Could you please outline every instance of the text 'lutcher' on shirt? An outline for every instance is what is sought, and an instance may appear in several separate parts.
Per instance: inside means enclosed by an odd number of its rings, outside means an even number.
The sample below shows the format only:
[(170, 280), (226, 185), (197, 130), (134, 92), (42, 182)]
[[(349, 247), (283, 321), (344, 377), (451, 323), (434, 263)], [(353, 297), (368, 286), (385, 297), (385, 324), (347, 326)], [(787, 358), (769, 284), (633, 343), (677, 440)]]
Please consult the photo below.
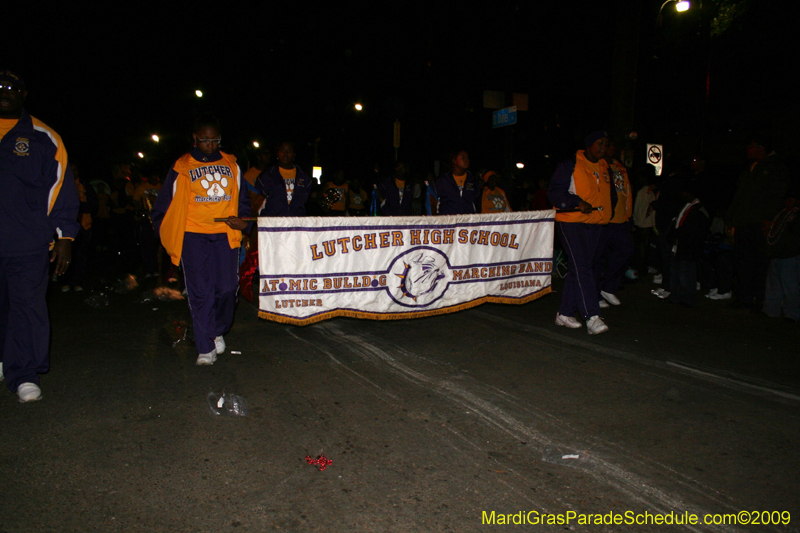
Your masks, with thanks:
[(198, 161), (190, 157), (181, 159), (179, 174), (188, 174), (190, 185), (190, 192), (186, 225), (186, 232), (209, 234), (220, 233), (222, 229), (219, 222), (215, 222), (214, 218), (228, 218), (234, 191), (238, 191), (238, 165), (224, 157), (219, 161), (210, 164)]
[(249, 198), (239, 193), (243, 180), (235, 157), (220, 151), (207, 157), (196, 149), (185, 155), (177, 161), (168, 175), (151, 212), (151, 218), (165, 248), (169, 254), (174, 264), (179, 264), (182, 253), (184, 233), (214, 234), (227, 233), (231, 248), (237, 248), (241, 242), (241, 231), (233, 229), (223, 222), (215, 222), (216, 218), (225, 219), (231, 216), (249, 217), (250, 209)]

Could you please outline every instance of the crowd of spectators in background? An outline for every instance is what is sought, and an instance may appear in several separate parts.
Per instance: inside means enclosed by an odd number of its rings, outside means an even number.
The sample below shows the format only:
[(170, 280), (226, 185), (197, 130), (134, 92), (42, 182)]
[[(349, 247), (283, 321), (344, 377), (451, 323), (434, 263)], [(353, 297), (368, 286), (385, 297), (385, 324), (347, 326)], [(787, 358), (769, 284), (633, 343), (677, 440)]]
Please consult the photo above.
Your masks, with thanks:
[[(746, 146), (747, 164), (738, 178), (711, 166), (702, 153), (685, 160), (666, 154), (661, 177), (648, 165), (630, 169), (631, 212), (613, 223), (630, 237), (630, 250), (623, 249), (622, 267), (608, 253), (603, 259), (601, 277), (609, 265), (622, 270), (626, 284), (642, 279), (654, 283), (653, 294), (667, 302), (696, 306), (698, 293), (713, 301), (726, 300), (734, 307), (746, 307), (773, 317), (800, 320), (800, 230), (795, 203), (797, 194), (786, 166), (781, 163), (768, 137), (754, 136)], [(551, 175), (522, 178), (480, 166), (473, 175), (467, 150), (458, 150), (449, 155), (449, 168), (438, 177), (399, 161), (386, 172), (376, 170), (368, 175), (350, 175), (342, 166), (313, 179), (302, 215), (310, 216), (416, 216), (463, 213), (489, 213), (552, 209), (547, 193)], [(146, 278), (159, 277), (165, 283), (180, 282), (180, 272), (165, 259), (148, 214), (161, 185), (160, 175), (128, 164), (113, 165), (109, 179), (86, 181), (72, 165), (81, 196), (81, 232), (75, 244), (75, 259), (68, 273), (57, 281), (63, 291), (82, 291), (88, 273), (137, 272)], [(254, 215), (265, 208), (265, 197), (256, 189), (256, 179), (280, 168), (280, 147), (258, 149), (250, 161), (241, 161)], [(557, 237), (555, 244), (557, 258), (563, 245)], [(601, 308), (608, 308), (608, 300), (600, 296)], [(294, 160), (294, 146), (290, 144), (290, 160)]]

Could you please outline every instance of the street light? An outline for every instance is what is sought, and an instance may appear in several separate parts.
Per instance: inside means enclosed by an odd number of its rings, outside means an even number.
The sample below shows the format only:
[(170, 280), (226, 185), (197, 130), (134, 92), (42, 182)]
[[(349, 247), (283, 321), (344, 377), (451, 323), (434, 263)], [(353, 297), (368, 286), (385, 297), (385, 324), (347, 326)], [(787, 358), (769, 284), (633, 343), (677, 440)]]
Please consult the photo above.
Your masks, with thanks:
[(201, 98), (203, 96), (203, 92), (201, 90), (197, 90), (196, 89), (195, 94), (198, 98)]
[(663, 10), (666, 5), (672, 2), (676, 2), (676, 11), (683, 12), (687, 11), (690, 7), (690, 2), (687, 0), (666, 0), (661, 6), (659, 10), (658, 15), (656, 18), (656, 27), (658, 27), (658, 24), (661, 19), (661, 14)]
[(260, 147), (260, 143), (257, 141), (253, 141), (253, 143), (252, 143), (255, 148), (259, 148)]
[(155, 134), (154, 133), (151, 137), (151, 138), (154, 142), (158, 143), (160, 140), (159, 136)]
[(144, 153), (140, 152), (137, 152), (137, 154), (140, 159), (144, 159), (145, 156)]
[(363, 107), (361, 103), (356, 103), (355, 106), (354, 106), (357, 111), (359, 111), (363, 110)]
[(525, 167), (524, 163), (520, 162), (519, 162), (515, 164), (518, 169), (523, 169)]

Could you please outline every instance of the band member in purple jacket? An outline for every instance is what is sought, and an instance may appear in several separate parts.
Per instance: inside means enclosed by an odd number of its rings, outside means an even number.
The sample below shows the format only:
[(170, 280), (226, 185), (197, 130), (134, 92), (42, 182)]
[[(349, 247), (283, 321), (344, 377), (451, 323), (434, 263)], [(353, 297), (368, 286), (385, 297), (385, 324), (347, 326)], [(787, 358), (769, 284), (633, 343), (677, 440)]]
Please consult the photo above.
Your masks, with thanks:
[(311, 193), (312, 181), (299, 167), (294, 164), (295, 152), (294, 144), (284, 141), (277, 150), (278, 164), (262, 172), (255, 181), (255, 188), (265, 197), (265, 201), (258, 215), (267, 217), (274, 216), (306, 216), (306, 204)]
[(402, 161), (397, 163), (394, 175), (387, 178), (379, 185), (378, 192), (382, 201), (381, 206), (382, 213), (386, 216), (411, 216), (411, 205), (413, 193), (412, 185), (408, 177), (408, 172), (406, 164)]
[(4, 70), (0, 72), (0, 178), (3, 184), (3, 193), (0, 197), (0, 289), (0, 381), (6, 378), (8, 389), (17, 394), (22, 403), (41, 399), (39, 375), (47, 372), (49, 365), (50, 328), (46, 299), (49, 263), (55, 263), (55, 275), (65, 274), (71, 260), (71, 244), (81, 227), (77, 221), (79, 201), (76, 185), (68, 162), (66, 150), (58, 134), (39, 120), (27, 114), (23, 106), (27, 93), (24, 79), (12, 72)]
[(451, 154), (451, 170), (438, 178), (435, 184), (435, 191), (439, 198), (438, 215), (470, 214), (477, 213), (476, 205), (480, 197), (480, 188), (477, 180), (469, 171), (469, 158), (467, 150), (460, 150)]

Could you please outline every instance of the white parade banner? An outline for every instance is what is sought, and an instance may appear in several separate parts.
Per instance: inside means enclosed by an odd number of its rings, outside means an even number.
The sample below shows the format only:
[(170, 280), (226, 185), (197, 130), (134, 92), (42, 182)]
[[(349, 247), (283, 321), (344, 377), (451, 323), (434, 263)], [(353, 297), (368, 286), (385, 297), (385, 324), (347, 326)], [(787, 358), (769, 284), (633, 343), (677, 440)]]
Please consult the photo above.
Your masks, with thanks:
[(383, 320), (417, 318), (454, 312), (489, 302), (522, 304), (550, 293), (553, 252), (554, 210), (498, 214), (406, 217), (259, 217), (259, 316), (269, 320), (297, 325), (306, 325), (338, 316)]

